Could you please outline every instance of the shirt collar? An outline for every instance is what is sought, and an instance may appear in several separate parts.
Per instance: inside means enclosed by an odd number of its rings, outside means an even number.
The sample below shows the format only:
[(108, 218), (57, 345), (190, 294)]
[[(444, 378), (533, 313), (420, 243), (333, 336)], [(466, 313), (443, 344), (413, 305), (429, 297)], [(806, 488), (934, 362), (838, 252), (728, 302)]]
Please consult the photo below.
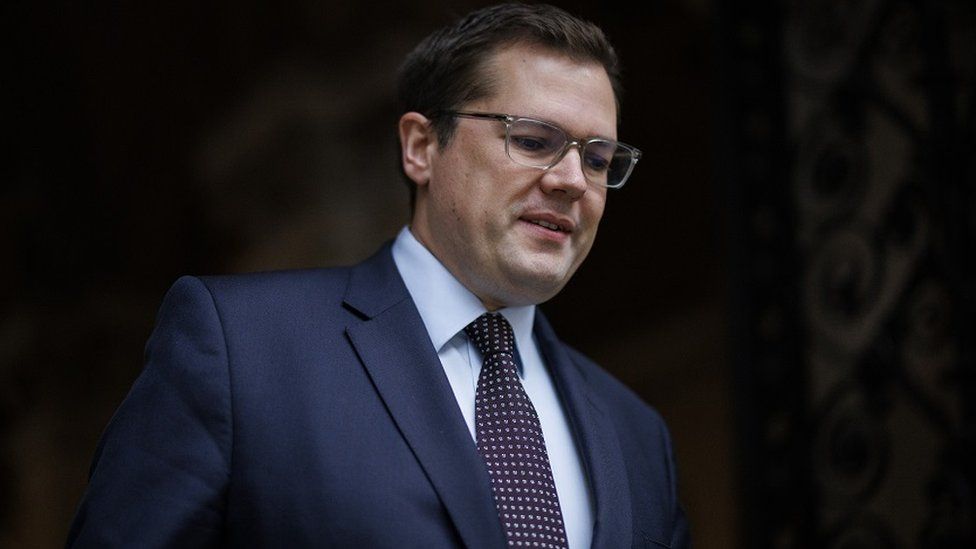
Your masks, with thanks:
[[(439, 352), (445, 344), (470, 323), (486, 311), (480, 300), (457, 280), (429, 250), (414, 237), (406, 225), (400, 231), (392, 247), (393, 259), (424, 323), (434, 348)], [(508, 307), (498, 310), (512, 326), (517, 346), (523, 350), (532, 344), (532, 329), (534, 321), (535, 305)]]

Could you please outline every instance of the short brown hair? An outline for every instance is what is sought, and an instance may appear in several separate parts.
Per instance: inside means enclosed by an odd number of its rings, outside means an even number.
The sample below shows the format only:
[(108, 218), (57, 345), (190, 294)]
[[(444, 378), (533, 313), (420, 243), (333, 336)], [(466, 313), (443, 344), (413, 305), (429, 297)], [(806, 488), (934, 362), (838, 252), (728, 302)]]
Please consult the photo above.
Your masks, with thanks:
[[(491, 6), (474, 11), (453, 24), (436, 31), (423, 40), (406, 58), (400, 69), (398, 81), (399, 113), (419, 112), (432, 120), (440, 148), (448, 145), (456, 127), (456, 120), (449, 116), (438, 116), (446, 111), (456, 110), (466, 103), (489, 96), (494, 90), (494, 83), (483, 68), (502, 47), (518, 43), (544, 46), (582, 62), (597, 62), (603, 66), (610, 80), (619, 111), (621, 90), (619, 61), (615, 51), (600, 28), (590, 22), (579, 19), (559, 8), (545, 4), (526, 4), (510, 3)], [(412, 202), (415, 188), (408, 178)]]

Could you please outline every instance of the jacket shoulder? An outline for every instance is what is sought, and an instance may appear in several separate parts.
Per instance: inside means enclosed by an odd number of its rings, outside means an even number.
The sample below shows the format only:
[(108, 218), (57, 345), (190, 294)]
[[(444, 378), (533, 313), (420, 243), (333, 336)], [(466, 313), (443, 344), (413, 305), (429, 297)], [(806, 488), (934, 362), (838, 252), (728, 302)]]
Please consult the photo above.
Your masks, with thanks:
[(342, 299), (348, 280), (350, 268), (336, 268), (274, 271), (244, 274), (209, 276), (184, 276), (178, 279), (168, 291), (161, 311), (173, 310), (180, 314), (195, 303), (215, 311), (218, 324), (224, 327), (225, 335), (296, 330), (303, 330), (303, 321), (328, 316), (325, 312), (341, 310)]

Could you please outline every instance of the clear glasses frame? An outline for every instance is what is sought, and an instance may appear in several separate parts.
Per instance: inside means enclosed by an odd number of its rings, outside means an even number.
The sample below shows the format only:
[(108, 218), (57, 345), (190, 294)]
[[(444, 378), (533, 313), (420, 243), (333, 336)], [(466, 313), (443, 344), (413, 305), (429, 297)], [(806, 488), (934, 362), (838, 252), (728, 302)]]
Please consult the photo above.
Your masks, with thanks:
[[(507, 154), (512, 161), (520, 165), (547, 170), (558, 164), (572, 147), (576, 147), (580, 157), (583, 174), (590, 183), (609, 188), (620, 188), (625, 184), (642, 154), (640, 150), (632, 146), (613, 140), (600, 137), (578, 138), (572, 136), (560, 127), (550, 123), (531, 118), (498, 113), (490, 113), (463, 111), (447, 111), (442, 113), (454, 117), (503, 122), (506, 126), (505, 146)], [(535, 162), (526, 156), (528, 152), (522, 151), (520, 156), (512, 152), (512, 126), (520, 121), (536, 124), (562, 136), (563, 142), (560, 147), (552, 147), (539, 162)], [(610, 151), (610, 158), (599, 154), (587, 156), (587, 151), (598, 146), (601, 150)], [(523, 150), (526, 144), (516, 146)], [(616, 179), (610, 182), (611, 175)], [(615, 167), (614, 161), (619, 162)]]

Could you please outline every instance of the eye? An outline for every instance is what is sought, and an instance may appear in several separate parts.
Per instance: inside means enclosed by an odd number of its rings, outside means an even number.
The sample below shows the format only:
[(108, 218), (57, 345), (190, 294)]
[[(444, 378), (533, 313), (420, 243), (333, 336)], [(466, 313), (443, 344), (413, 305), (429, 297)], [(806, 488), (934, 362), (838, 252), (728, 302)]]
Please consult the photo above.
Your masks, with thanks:
[(584, 160), (587, 168), (596, 172), (601, 172), (605, 171), (609, 168), (610, 160), (602, 156), (594, 154), (586, 154)]
[(552, 141), (543, 137), (537, 137), (529, 135), (513, 135), (510, 142), (521, 151), (529, 153), (546, 154), (551, 153), (554, 149)]
[(588, 170), (598, 173), (606, 172), (609, 168), (613, 160), (616, 149), (616, 145), (610, 142), (599, 140), (590, 140), (583, 149), (583, 159), (584, 167)]
[(544, 159), (559, 151), (565, 143), (565, 135), (557, 128), (548, 124), (529, 119), (519, 119), (512, 123), (509, 129), (509, 146), (524, 155), (539, 159)]
[(528, 136), (516, 136), (512, 135), (510, 142), (520, 149), (527, 152), (545, 152), (551, 150), (551, 145), (543, 138)]

